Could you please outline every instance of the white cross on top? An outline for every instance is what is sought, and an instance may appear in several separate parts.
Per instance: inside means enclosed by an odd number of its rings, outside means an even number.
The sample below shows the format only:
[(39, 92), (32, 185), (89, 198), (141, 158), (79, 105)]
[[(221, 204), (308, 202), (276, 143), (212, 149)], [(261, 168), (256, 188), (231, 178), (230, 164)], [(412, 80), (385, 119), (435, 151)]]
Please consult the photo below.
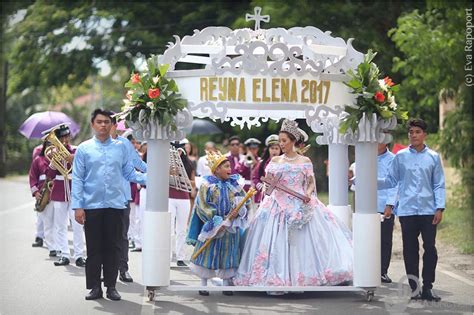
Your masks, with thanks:
[(270, 17), (271, 16), (267, 15), (262, 16), (260, 15), (262, 8), (257, 6), (257, 7), (254, 8), (254, 15), (247, 13), (245, 16), (246, 22), (253, 21), (251, 20), (255, 21), (255, 30), (259, 30), (260, 28), (260, 22), (264, 22), (267, 23), (270, 21)]

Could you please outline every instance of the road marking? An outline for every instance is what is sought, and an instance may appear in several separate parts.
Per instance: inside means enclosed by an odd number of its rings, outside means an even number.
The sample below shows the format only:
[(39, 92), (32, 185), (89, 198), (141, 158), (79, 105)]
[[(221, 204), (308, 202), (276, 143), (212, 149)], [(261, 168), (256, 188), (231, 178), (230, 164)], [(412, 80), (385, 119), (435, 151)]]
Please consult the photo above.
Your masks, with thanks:
[(448, 271), (438, 267), (438, 270), (443, 273), (451, 277), (468, 285), (473, 286), (474, 286), (474, 281), (472, 281), (456, 274), (452, 272)]
[(9, 209), (2, 211), (0, 211), (0, 216), (3, 215), (7, 214), (21, 210), (26, 209), (24, 208), (29, 208), (33, 209), (34, 205), (34, 202), (29, 202), (22, 205)]

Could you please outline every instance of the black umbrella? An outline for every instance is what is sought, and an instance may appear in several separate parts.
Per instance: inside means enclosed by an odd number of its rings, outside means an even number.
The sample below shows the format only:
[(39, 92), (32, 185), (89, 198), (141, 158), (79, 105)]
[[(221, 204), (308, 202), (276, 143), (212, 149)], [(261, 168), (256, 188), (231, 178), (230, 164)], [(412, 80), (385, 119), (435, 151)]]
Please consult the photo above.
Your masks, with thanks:
[(209, 121), (201, 119), (193, 119), (192, 125), (190, 128), (186, 129), (186, 133), (192, 135), (203, 135), (205, 134), (210, 135), (222, 133), (222, 132), (219, 127), (218, 127), (213, 123)]

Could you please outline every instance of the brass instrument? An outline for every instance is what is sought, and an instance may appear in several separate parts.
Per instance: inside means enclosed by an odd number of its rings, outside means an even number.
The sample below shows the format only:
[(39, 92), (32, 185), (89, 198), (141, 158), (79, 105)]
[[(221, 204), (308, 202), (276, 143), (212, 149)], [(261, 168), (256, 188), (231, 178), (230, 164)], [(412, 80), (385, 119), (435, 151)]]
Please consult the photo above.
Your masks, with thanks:
[(296, 151), (298, 154), (303, 155), (308, 151), (311, 146), (310, 144), (302, 148), (298, 148)]
[(255, 162), (256, 164), (256, 160), (255, 157), (251, 154), (253, 153), (248, 152), (245, 157), (245, 164), (250, 167), (254, 166)]
[(52, 144), (45, 149), (45, 155), (46, 159), (50, 162), (55, 169), (58, 170), (65, 179), (65, 181), (72, 169), (72, 164), (68, 167), (69, 161), (71, 154), (56, 136), (55, 133), (55, 129), (52, 129), (43, 139), (44, 141), (48, 141)]
[(36, 200), (34, 210), (38, 212), (42, 212), (48, 204), (50, 201), (50, 195), (52, 188), (53, 184), (53, 180), (51, 179), (47, 179), (44, 183), (44, 184), (39, 193), (40, 193), (40, 198)]
[(55, 133), (56, 128), (53, 128), (43, 139), (44, 141), (48, 141), (52, 144), (47, 147), (44, 153), (46, 158), (50, 163), (64, 178), (64, 189), (65, 193), (66, 201), (70, 201), (71, 191), (69, 181), (69, 174), (72, 170), (72, 163), (68, 163), (71, 158), (71, 153), (67, 149), (61, 142), (57, 137)]

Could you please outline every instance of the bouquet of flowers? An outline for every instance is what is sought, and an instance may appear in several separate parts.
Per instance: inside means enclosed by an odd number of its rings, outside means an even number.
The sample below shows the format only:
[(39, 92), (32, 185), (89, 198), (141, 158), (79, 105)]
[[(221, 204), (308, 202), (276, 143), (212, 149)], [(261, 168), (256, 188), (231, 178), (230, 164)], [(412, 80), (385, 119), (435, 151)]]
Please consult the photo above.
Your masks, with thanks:
[(135, 72), (131, 74), (130, 80), (124, 84), (128, 90), (126, 94), (127, 99), (124, 99), (124, 105), (121, 112), (116, 115), (121, 120), (125, 119), (134, 122), (147, 123), (156, 118), (159, 124), (163, 126), (170, 126), (173, 131), (177, 129), (174, 118), (177, 113), (186, 107), (187, 101), (180, 96), (176, 82), (172, 79), (165, 78), (169, 65), (166, 64), (162, 65), (158, 64), (156, 56), (152, 55), (147, 61), (147, 70), (142, 73)]
[(398, 91), (399, 85), (395, 85), (388, 76), (382, 79), (380, 73), (379, 68), (372, 61), (377, 54), (369, 50), (365, 56), (363, 62), (359, 64), (355, 72), (351, 70), (348, 73), (350, 80), (344, 83), (351, 89), (351, 93), (357, 95), (355, 107), (354, 105), (346, 105), (345, 110), (349, 115), (344, 118), (340, 126), (340, 132), (344, 133), (350, 128), (354, 133), (361, 118), (365, 112), (366, 117), (371, 117), (374, 112), (378, 117), (388, 120), (395, 116), (397, 119), (404, 120), (408, 119), (408, 115), (406, 111), (401, 110), (395, 101), (394, 93)]

